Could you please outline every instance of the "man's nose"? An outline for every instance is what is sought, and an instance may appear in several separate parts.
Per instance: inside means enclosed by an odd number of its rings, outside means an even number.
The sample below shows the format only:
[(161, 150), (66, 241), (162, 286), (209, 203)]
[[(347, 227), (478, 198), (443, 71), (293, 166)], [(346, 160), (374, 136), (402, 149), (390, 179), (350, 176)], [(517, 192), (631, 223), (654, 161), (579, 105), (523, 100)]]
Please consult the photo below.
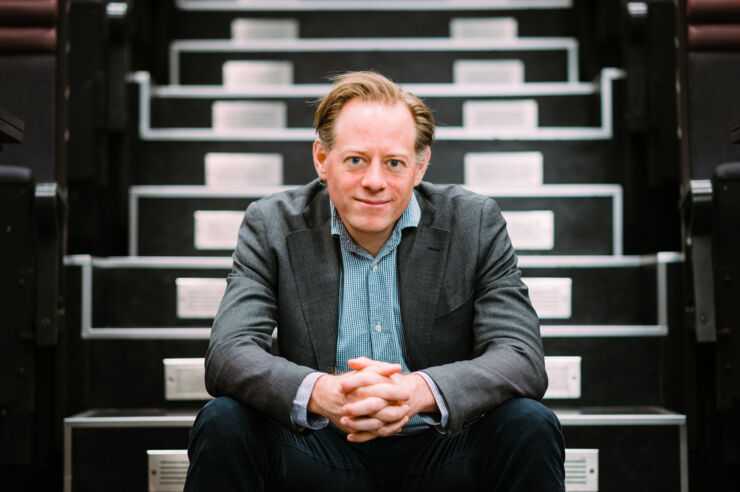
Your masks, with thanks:
[(375, 190), (383, 189), (385, 186), (385, 179), (384, 172), (382, 168), (382, 163), (378, 160), (373, 160), (367, 168), (362, 181), (362, 186)]

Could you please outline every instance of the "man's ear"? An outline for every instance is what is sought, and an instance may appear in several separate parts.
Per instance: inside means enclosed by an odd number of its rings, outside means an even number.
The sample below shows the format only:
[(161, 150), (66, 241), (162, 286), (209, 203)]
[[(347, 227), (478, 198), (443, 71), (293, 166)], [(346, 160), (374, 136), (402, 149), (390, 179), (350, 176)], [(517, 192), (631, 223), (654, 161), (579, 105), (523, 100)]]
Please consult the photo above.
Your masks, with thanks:
[(327, 151), (322, 143), (319, 139), (315, 139), (313, 146), (313, 160), (316, 171), (318, 176), (320, 180), (326, 181), (326, 168), (325, 164), (327, 155)]
[(427, 147), (422, 160), (416, 162), (416, 173), (414, 182), (414, 186), (418, 186), (422, 180), (424, 176), (431, 158), (431, 151), (430, 147)]

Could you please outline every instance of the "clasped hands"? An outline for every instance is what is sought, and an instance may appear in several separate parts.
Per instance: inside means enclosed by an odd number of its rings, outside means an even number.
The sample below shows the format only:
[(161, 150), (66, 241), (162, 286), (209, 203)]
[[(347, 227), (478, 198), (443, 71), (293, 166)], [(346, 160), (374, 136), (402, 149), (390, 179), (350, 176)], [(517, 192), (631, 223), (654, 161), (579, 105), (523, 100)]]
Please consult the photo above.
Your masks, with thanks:
[(437, 407), (432, 393), (424, 378), (416, 373), (401, 373), (402, 366), (361, 357), (349, 360), (348, 364), (354, 370), (340, 375), (322, 375), (315, 384), (307, 407), (310, 412), (325, 416), (337, 427), (348, 433), (347, 440), (354, 442), (364, 442), (380, 436), (389, 436), (399, 432), (409, 419), (418, 413), (435, 411)]

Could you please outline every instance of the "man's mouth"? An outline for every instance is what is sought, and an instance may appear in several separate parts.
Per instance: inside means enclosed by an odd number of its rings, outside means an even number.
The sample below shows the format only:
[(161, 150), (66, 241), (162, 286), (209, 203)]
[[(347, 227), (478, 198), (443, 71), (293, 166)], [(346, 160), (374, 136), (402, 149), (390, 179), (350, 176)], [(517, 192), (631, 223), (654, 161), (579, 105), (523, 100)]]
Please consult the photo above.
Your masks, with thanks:
[(368, 199), (361, 198), (357, 198), (358, 201), (364, 204), (372, 206), (379, 206), (388, 203), (388, 200)]

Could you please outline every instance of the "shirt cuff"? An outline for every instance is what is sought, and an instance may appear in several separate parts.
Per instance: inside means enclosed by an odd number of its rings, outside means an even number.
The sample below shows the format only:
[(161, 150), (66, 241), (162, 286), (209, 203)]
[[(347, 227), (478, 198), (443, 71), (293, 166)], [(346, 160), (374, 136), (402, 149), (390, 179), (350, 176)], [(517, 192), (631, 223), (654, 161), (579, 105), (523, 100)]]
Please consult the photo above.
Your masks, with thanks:
[(318, 378), (326, 373), (316, 371), (309, 374), (303, 380), (296, 393), (290, 413), (291, 421), (296, 425), (305, 428), (316, 430), (322, 429), (328, 425), (329, 419), (320, 415), (309, 413), (307, 408), (313, 388)]
[(427, 413), (419, 414), (419, 416), (425, 423), (445, 429), (448, 423), (449, 417), (449, 413), (445, 402), (436, 384), (429, 375), (422, 371), (415, 372), (423, 378), (424, 378), (431, 390), (439, 411), (439, 413)]

